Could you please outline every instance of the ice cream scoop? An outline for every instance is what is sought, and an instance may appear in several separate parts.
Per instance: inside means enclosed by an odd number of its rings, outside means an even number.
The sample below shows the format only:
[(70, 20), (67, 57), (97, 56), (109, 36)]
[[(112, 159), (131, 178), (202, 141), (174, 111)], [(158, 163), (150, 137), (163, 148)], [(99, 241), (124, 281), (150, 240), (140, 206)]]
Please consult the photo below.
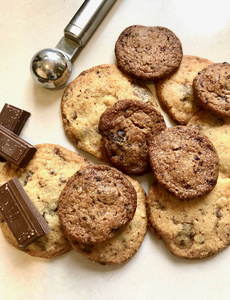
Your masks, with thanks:
[(116, 0), (86, 0), (79, 9), (64, 30), (64, 35), (56, 46), (55, 48), (49, 48), (41, 50), (34, 55), (31, 61), (30, 70), (31, 68), (31, 74), (34, 82), (45, 88), (56, 88), (66, 83), (70, 76), (72, 71), (72, 64), (71, 60), (78, 50), (80, 50), (86, 43), (94, 31), (108, 11)]

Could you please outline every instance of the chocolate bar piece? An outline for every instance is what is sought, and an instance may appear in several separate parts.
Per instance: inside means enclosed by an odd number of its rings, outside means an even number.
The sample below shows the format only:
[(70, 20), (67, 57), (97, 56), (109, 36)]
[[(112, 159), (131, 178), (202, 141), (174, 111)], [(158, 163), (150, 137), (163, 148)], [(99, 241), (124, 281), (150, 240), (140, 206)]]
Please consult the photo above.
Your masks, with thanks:
[[(10, 130), (16, 134), (19, 135), (21, 131), (27, 120), (31, 114), (28, 112), (22, 109), (16, 107), (12, 105), (5, 103), (5, 104), (0, 114), (0, 125), (1, 125)], [(4, 162), (7, 160), (1, 157), (0, 158), (0, 162)]]
[(19, 246), (19, 247), (23, 248), (28, 246), (38, 238), (47, 234), (50, 232), (50, 227), (31, 201), (27, 194), (20, 183), (17, 177), (13, 178), (0, 187), (0, 211), (2, 214), (3, 218), (7, 223)]
[(12, 131), (16, 134), (19, 135), (21, 131), (27, 120), (31, 114), (28, 112), (22, 109), (16, 107), (12, 105), (6, 103), (3, 108), (0, 114), (0, 125), (1, 125), (8, 129)]
[(0, 156), (11, 162), (19, 167), (25, 167), (31, 159), (35, 153), (37, 149), (14, 133), (4, 127), (4, 126), (0, 125)]

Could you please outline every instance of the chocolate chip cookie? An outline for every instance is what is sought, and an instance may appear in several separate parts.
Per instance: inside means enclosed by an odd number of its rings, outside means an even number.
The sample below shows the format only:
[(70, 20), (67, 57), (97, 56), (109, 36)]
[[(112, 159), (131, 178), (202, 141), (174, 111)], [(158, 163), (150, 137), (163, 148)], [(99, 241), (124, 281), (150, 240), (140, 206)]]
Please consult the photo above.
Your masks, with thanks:
[(224, 63), (216, 63), (208, 66), (203, 69), (195, 78), (193, 84), (194, 90), (197, 100), (202, 107), (216, 115), (226, 117), (230, 117), (230, 64), (226, 62)]
[(228, 246), (230, 242), (230, 220), (229, 216), (230, 204), (230, 178), (219, 179), (213, 190), (209, 193), (200, 197), (189, 200), (181, 200), (167, 192), (164, 188), (156, 182), (150, 188), (147, 198), (147, 212), (149, 224), (151, 231), (159, 237), (163, 239), (166, 245), (173, 254), (181, 258), (194, 259), (201, 259), (216, 254)]
[(123, 172), (129, 174), (138, 175), (142, 175), (149, 171), (150, 169), (148, 150), (148, 140), (166, 128), (166, 125), (160, 112), (151, 105), (135, 100), (123, 100), (115, 103), (115, 105), (107, 109), (101, 116), (99, 123), (99, 130), (102, 136), (105, 149), (111, 163), (114, 166)]
[(112, 167), (101, 165), (95, 165), (81, 169), (71, 177), (62, 192), (59, 198), (59, 202), (58, 215), (60, 219), (61, 225), (68, 238), (75, 241), (90, 244), (100, 242), (113, 237), (118, 229), (122, 227), (132, 220), (136, 209), (137, 201), (136, 191), (128, 179), (119, 171)]
[(87, 244), (79, 243), (70, 239), (70, 242), (73, 248), (74, 249), (84, 255), (88, 259), (93, 261), (104, 265), (119, 264), (123, 263), (132, 258), (139, 249), (144, 239), (147, 229), (146, 201), (146, 195), (144, 191), (139, 182), (129, 177), (127, 177), (132, 184), (136, 191), (137, 195), (137, 207), (133, 219), (125, 226), (121, 229), (119, 229), (114, 237), (103, 242), (98, 243), (91, 245)]
[(184, 55), (180, 66), (176, 72), (170, 76), (160, 81), (156, 82), (156, 88), (157, 94), (159, 101), (163, 108), (177, 124), (186, 125), (193, 115), (201, 109), (195, 98), (193, 88), (193, 79), (197, 76), (198, 72), (202, 70), (208, 65), (213, 63), (207, 59), (195, 56), (188, 55)]
[(177, 36), (172, 31), (167, 28), (158, 26), (152, 27), (150, 26), (134, 25), (125, 29), (118, 38), (115, 45), (115, 54), (118, 66), (121, 70), (135, 78), (148, 81), (155, 81), (164, 78), (177, 70), (181, 62), (183, 54), (181, 42)]
[(102, 138), (98, 129), (99, 120), (102, 113), (109, 107), (115, 104), (117, 101), (125, 99), (133, 99), (152, 104), (157, 108), (155, 98), (146, 85), (140, 83), (128, 76), (124, 74), (113, 64), (106, 64), (104, 65), (96, 66), (84, 71), (68, 85), (63, 94), (61, 106), (63, 124), (66, 133), (75, 146), (93, 155), (97, 158), (104, 161), (108, 161), (108, 159), (103, 148)]
[(164, 186), (167, 190), (175, 196), (184, 199), (188, 199), (200, 196), (212, 190), (215, 185), (216, 184), (219, 172), (219, 161), (218, 156), (214, 147), (210, 140), (202, 133), (194, 128), (183, 126), (175, 126), (166, 129), (156, 136), (153, 139), (149, 147), (149, 151), (150, 163), (158, 182)]
[(18, 245), (6, 222), (2, 219), (0, 225), (4, 236), (11, 245), (33, 256), (44, 258), (52, 258), (70, 251), (72, 248), (60, 227), (59, 219), (57, 214), (58, 202), (58, 198), (62, 190), (70, 177), (78, 170), (82, 167), (89, 165), (88, 161), (81, 156), (61, 146), (52, 144), (40, 144), (36, 146), (37, 152), (26, 167), (27, 168), (18, 168), (12, 164), (6, 162), (0, 174), (0, 184), (2, 184), (16, 176), (17, 176), (20, 182), (33, 203), (47, 222), (51, 230), (48, 234), (34, 242), (26, 248), (22, 250)]

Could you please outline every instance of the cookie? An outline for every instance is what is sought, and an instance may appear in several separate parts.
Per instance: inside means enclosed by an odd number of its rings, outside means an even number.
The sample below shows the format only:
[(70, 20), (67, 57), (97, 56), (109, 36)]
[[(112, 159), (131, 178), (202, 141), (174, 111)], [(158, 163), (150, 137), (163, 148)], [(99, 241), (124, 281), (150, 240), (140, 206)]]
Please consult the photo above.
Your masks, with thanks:
[(115, 103), (112, 107), (108, 108), (101, 116), (99, 123), (99, 130), (103, 138), (103, 141), (106, 152), (111, 164), (126, 174), (142, 175), (150, 171), (150, 168), (148, 152), (148, 140), (155, 135), (156, 135), (167, 127), (160, 112), (151, 105), (137, 100), (123, 100)]
[(217, 181), (219, 171), (218, 167), (219, 161), (215, 148), (208, 138), (201, 132), (191, 127), (181, 126), (175, 126), (166, 129), (156, 136), (152, 141), (149, 147), (149, 151), (150, 163), (157, 181), (165, 187), (170, 193), (179, 198), (188, 199), (200, 196), (212, 190)]
[[(23, 250), (25, 252), (33, 256), (44, 258), (52, 258), (70, 251), (72, 248), (60, 227), (60, 223), (57, 213), (58, 201), (59, 195), (70, 177), (81, 168), (89, 165), (88, 161), (81, 156), (58, 145), (50, 144), (41, 144), (36, 146), (37, 151), (33, 158), (29, 163), (26, 168), (18, 168), (9, 163), (5, 164), (0, 174), (0, 185), (12, 178), (17, 176), (24, 189), (38, 210), (43, 216), (51, 229), (51, 232), (45, 236), (40, 238)], [(16, 241), (11, 232), (8, 226), (3, 219), (0, 224), (3, 234), (10, 244), (21, 250), (18, 246)]]
[(147, 214), (150, 227), (157, 235), (163, 239), (166, 245), (173, 254), (181, 258), (192, 259), (201, 259), (216, 254), (228, 246), (230, 242), (230, 220), (229, 216), (230, 204), (230, 179), (219, 179), (213, 190), (209, 193), (200, 197), (189, 200), (182, 200), (168, 193), (163, 187), (156, 182), (150, 188), (147, 198)]
[(230, 177), (230, 161), (229, 157), (230, 149), (230, 118), (224, 117), (226, 118), (216, 116), (211, 113), (207, 111), (203, 110), (203, 111), (199, 112), (194, 116), (190, 120), (187, 125), (193, 127), (201, 132), (207, 136), (213, 144), (217, 152), (219, 159), (219, 176), (224, 177)]
[(118, 100), (129, 99), (141, 100), (142, 101), (157, 106), (153, 95), (145, 85), (139, 83), (130, 77), (125, 75), (113, 64), (108, 64), (104, 65), (96, 66), (83, 72), (67, 86), (62, 97), (61, 109), (64, 128), (67, 135), (75, 146), (93, 155), (97, 158), (104, 161), (109, 161), (103, 149), (102, 137), (101, 136), (98, 129), (99, 120), (102, 113), (109, 107), (115, 104)]
[(118, 38), (115, 45), (115, 54), (118, 66), (122, 71), (137, 79), (148, 81), (155, 81), (164, 78), (177, 70), (181, 62), (183, 54), (181, 42), (173, 32), (167, 28), (158, 26), (152, 27), (150, 26), (134, 25), (125, 29)]
[(226, 63), (216, 63), (208, 66), (201, 71), (195, 78), (193, 84), (195, 95), (199, 104), (206, 110), (211, 112), (216, 115), (226, 117), (230, 117), (230, 64), (225, 62)]
[(184, 55), (180, 66), (176, 72), (170, 76), (160, 81), (156, 82), (156, 90), (159, 101), (163, 108), (176, 123), (182, 125), (186, 125), (193, 115), (201, 109), (196, 100), (194, 95), (193, 86), (193, 79), (197, 76), (198, 72), (205, 68), (207, 65), (212, 64), (212, 62), (204, 58), (188, 55)]
[(91, 245), (80, 243), (70, 240), (70, 242), (73, 248), (74, 249), (82, 254), (90, 260), (104, 265), (119, 264), (126, 262), (128, 260), (130, 260), (139, 249), (144, 239), (147, 229), (146, 202), (146, 195), (144, 191), (139, 182), (129, 177), (128, 178), (135, 188), (137, 195), (137, 207), (133, 219), (123, 228), (119, 230), (114, 237), (110, 239), (103, 242)]
[(94, 165), (81, 169), (70, 178), (60, 195), (59, 200), (58, 214), (62, 228), (68, 238), (78, 242), (90, 244), (103, 241), (114, 236), (117, 230), (125, 225), (132, 220), (136, 209), (137, 201), (136, 191), (128, 179), (119, 171), (111, 167), (103, 165)]

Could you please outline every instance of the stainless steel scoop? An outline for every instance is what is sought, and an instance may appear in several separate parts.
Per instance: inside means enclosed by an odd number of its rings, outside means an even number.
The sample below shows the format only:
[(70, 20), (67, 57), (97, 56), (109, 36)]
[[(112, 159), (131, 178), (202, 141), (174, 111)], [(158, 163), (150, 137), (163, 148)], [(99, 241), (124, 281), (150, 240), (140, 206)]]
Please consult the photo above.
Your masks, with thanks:
[(70, 77), (72, 70), (72, 65), (71, 60), (78, 50), (80, 50), (86, 43), (94, 31), (108, 11), (112, 5), (117, 0), (86, 0), (79, 9), (64, 30), (64, 35), (54, 49), (44, 49), (36, 53), (32, 59), (30, 67), (33, 80), (42, 87), (49, 88), (55, 88), (64, 84)]

